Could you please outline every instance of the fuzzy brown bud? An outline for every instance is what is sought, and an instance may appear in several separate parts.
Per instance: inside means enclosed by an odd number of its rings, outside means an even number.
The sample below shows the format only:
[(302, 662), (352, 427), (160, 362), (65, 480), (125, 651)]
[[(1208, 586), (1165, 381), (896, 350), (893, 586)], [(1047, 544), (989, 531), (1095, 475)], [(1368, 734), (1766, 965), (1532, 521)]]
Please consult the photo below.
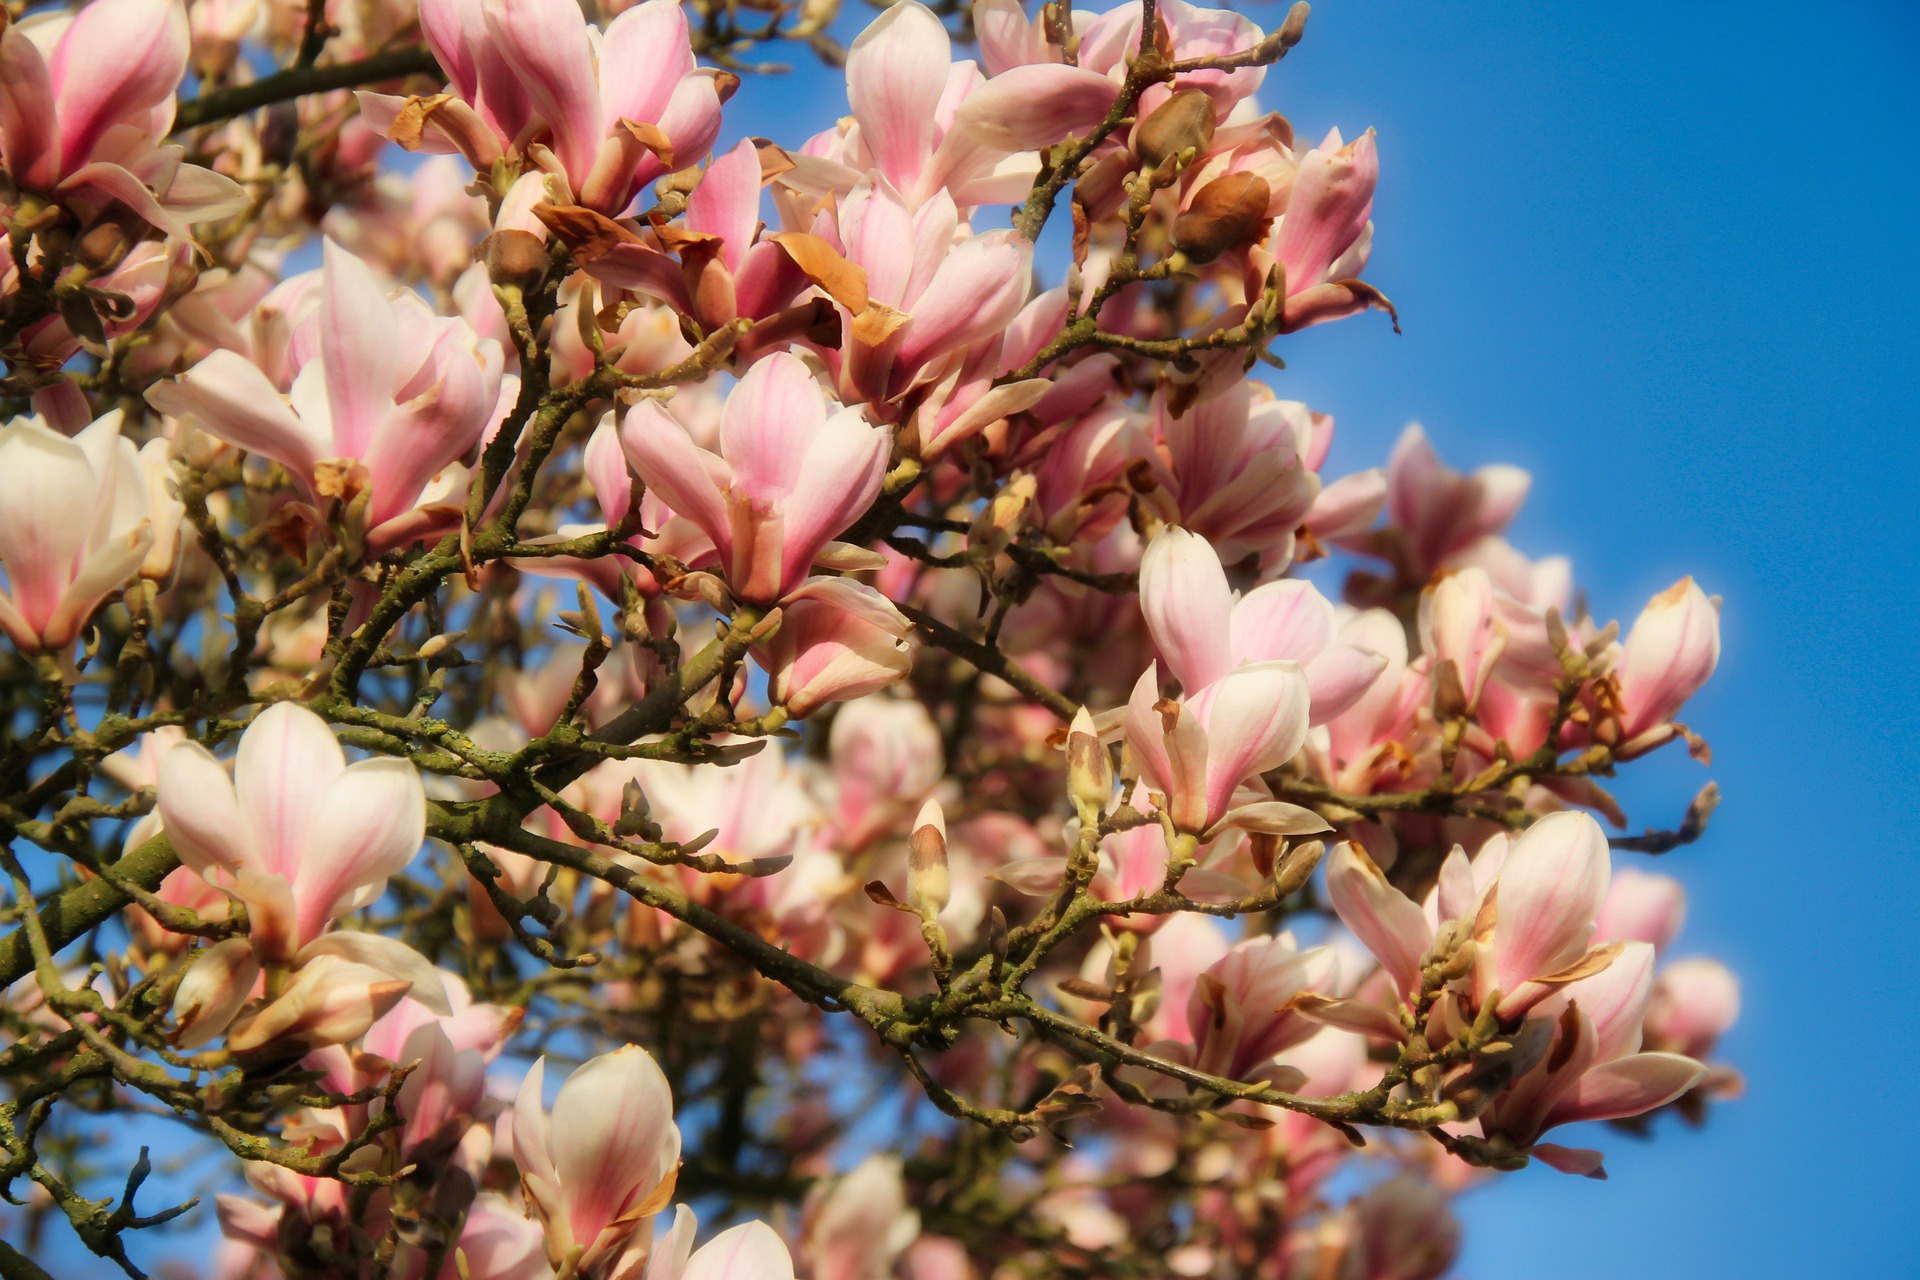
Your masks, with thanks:
[(498, 230), (488, 236), (484, 244), (486, 268), (494, 284), (528, 291), (537, 289), (545, 277), (549, 264), (548, 248), (540, 238), (527, 231), (516, 229)]
[(1192, 262), (1209, 263), (1226, 251), (1246, 246), (1262, 236), (1268, 225), (1267, 210), (1271, 193), (1267, 180), (1253, 173), (1228, 173), (1202, 187), (1187, 210), (1175, 220), (1172, 231), (1173, 242)]
[(1170, 97), (1142, 120), (1135, 134), (1134, 149), (1145, 167), (1157, 167), (1186, 149), (1204, 151), (1213, 138), (1216, 124), (1213, 99), (1200, 89), (1183, 89)]

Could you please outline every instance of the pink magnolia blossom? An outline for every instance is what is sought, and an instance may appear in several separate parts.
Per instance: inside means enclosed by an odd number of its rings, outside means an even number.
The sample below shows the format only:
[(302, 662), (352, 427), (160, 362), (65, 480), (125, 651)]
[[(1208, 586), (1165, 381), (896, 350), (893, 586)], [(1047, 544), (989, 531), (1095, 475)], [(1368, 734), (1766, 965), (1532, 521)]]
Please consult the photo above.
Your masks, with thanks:
[(828, 737), (833, 821), (837, 846), (855, 851), (913, 811), (944, 776), (944, 754), (939, 730), (920, 701), (873, 695), (848, 702), (835, 715)]
[(1188, 1025), (1195, 1045), (1194, 1066), (1234, 1080), (1254, 1079), (1276, 1055), (1315, 1036), (1322, 1028), (1292, 1006), (1296, 995), (1330, 989), (1336, 981), (1337, 955), (1327, 946), (1300, 950), (1289, 935), (1244, 940), (1199, 975), (1187, 1004)]
[(1638, 617), (1623, 646), (1619, 675), (1622, 716), (1623, 754), (1637, 754), (1673, 736), (1672, 718), (1713, 673), (1720, 654), (1719, 613), (1717, 600), (1708, 598), (1690, 578), (1685, 578), (1654, 598)]
[(864, 177), (876, 173), (914, 209), (941, 196), (962, 207), (1014, 203), (1024, 197), (1038, 168), (1035, 156), (1009, 156), (1010, 149), (987, 142), (966, 125), (969, 99), (983, 92), (987, 82), (972, 61), (952, 61), (951, 41), (941, 19), (917, 0), (904, 0), (886, 7), (849, 47), (846, 69), (850, 118), (845, 125), (814, 137), (793, 158), (797, 167), (781, 179), (782, 185), (810, 198), (844, 194)]
[(908, 1205), (900, 1159), (873, 1154), (809, 1197), (803, 1231), (803, 1256), (810, 1262), (809, 1280), (886, 1280), (894, 1274), (894, 1263), (919, 1235), (919, 1216)]
[(1646, 1008), (1645, 1035), (1654, 1046), (1693, 1058), (1705, 1058), (1738, 1020), (1740, 1009), (1740, 987), (1738, 979), (1722, 962), (1706, 957), (1689, 957), (1667, 965), (1657, 973)]
[(1486, 571), (1470, 568), (1444, 574), (1433, 582), (1420, 596), (1417, 620), (1424, 658), (1432, 664), (1437, 678), (1440, 664), (1450, 664), (1470, 710), (1478, 703), (1508, 645), (1509, 633), (1501, 618), (1501, 599)]
[(1033, 246), (1011, 231), (995, 230), (956, 236), (961, 227), (955, 200), (941, 192), (915, 209), (883, 176), (868, 175), (839, 202), (837, 219), (823, 212), (812, 229), (865, 274), (866, 305), (857, 311), (837, 298), (843, 337), (837, 354), (839, 387), (844, 398), (882, 406), (945, 372), (945, 365), (971, 345), (994, 338), (1012, 322), (1028, 300)]
[(1512, 520), (1527, 496), (1532, 480), (1526, 471), (1507, 465), (1486, 466), (1467, 476), (1444, 465), (1418, 425), (1409, 425), (1390, 455), (1387, 470), (1387, 510), (1392, 523), (1403, 531), (1414, 577), (1421, 579), (1484, 536), (1500, 533)]
[(427, 0), (419, 10), (422, 29), (457, 99), (437, 105), (413, 133), (401, 129), (412, 114), (406, 99), (363, 91), (359, 101), (375, 127), (422, 150), (459, 153), (484, 174), (501, 158), (527, 158), (565, 184), (571, 201), (611, 216), (620, 215), (649, 181), (699, 162), (717, 137), (721, 112), (721, 80), (696, 66), (685, 15), (677, 0), (647, 0), (621, 13), (601, 33), (590, 26), (573, 0)]
[(671, 507), (712, 539), (729, 586), (741, 601), (774, 604), (798, 587), (835, 537), (868, 508), (879, 491), (888, 459), (888, 437), (853, 407), (833, 412), (818, 382), (800, 357), (782, 352), (753, 365), (728, 397), (721, 421), (719, 455), (698, 446), (679, 422), (651, 400), (633, 406), (621, 428), (620, 438), (636, 474)]
[(68, 206), (86, 223), (117, 203), (169, 236), (187, 240), (191, 223), (229, 216), (246, 208), (251, 197), (235, 182), (210, 170), (183, 163), (184, 147), (159, 144), (172, 127), (177, 90), (187, 70), (189, 35), (186, 7), (177, 0), (98, 0), (73, 12), (47, 13), (0, 27), (0, 161), (17, 187), (46, 195)]
[(1472, 985), (1476, 1002), (1500, 994), (1499, 1013), (1508, 1019), (1526, 1012), (1565, 985), (1594, 940), (1596, 916), (1607, 890), (1611, 866), (1606, 837), (1593, 817), (1572, 811), (1546, 815), (1510, 844), (1486, 888), (1479, 887), (1468, 861), (1457, 849), (1442, 869), (1433, 918), (1390, 883), (1362, 849), (1349, 843), (1338, 846), (1328, 858), (1328, 899), (1343, 922), (1378, 959), (1402, 997), (1410, 1000), (1420, 989), (1420, 966), (1441, 922), (1475, 920), (1476, 961)]
[[(1135, 0), (1093, 18), (1080, 29), (1077, 65), (1070, 65), (1035, 27), (1022, 32), (1014, 15), (984, 5), (983, 52), (995, 72), (984, 87), (968, 96), (958, 116), (961, 126), (984, 142), (1008, 151), (1030, 151), (1091, 130), (1110, 111), (1141, 42), (1142, 6)], [(1256, 46), (1265, 35), (1252, 21), (1230, 11), (1200, 8), (1177, 0), (1155, 6), (1173, 61), (1238, 53)], [(1139, 97), (1139, 115), (1146, 116), (1177, 89), (1197, 88), (1207, 93), (1221, 121), (1258, 89), (1267, 69), (1258, 66), (1190, 72), (1167, 84), (1155, 84)]]
[(1311, 695), (1311, 724), (1325, 723), (1357, 703), (1386, 666), (1386, 658), (1342, 641), (1334, 608), (1312, 584), (1296, 580), (1271, 581), (1235, 599), (1218, 556), (1206, 539), (1184, 529), (1167, 528), (1150, 543), (1140, 563), (1141, 606), (1159, 654), (1184, 689), (1196, 693), (1247, 664), (1283, 660), (1300, 665)]
[(535, 1063), (522, 1082), (512, 1111), (512, 1147), (530, 1212), (545, 1228), (548, 1262), (594, 1280), (620, 1280), (638, 1275), (651, 1243), (652, 1218), (668, 1205), (680, 1159), (680, 1133), (673, 1120), (673, 1101), (666, 1077), (646, 1050), (630, 1045), (589, 1060), (565, 1079), (549, 1113), (543, 1104), (544, 1058)]
[(477, 339), (464, 321), (437, 317), (419, 296), (406, 290), (387, 295), (364, 262), (328, 241), (316, 301), (310, 294), (292, 322), (288, 350), (291, 396), (285, 400), (258, 365), (232, 350), (214, 350), (178, 380), (149, 390), (148, 401), (163, 412), (191, 418), (210, 434), (284, 465), (310, 500), (368, 492), (366, 548), (373, 555), (443, 532), (457, 522), (465, 501), (466, 459), (512, 401), (516, 380), (503, 378), (500, 345)]
[(786, 595), (780, 609), (780, 626), (771, 639), (753, 648), (752, 657), (770, 673), (769, 698), (796, 717), (804, 717), (826, 703), (863, 697), (898, 681), (911, 669), (910, 623), (886, 597), (870, 586), (845, 578), (819, 577), (807, 580)]
[(1485, 1136), (1501, 1138), (1560, 1171), (1603, 1178), (1600, 1152), (1539, 1142), (1541, 1135), (1555, 1126), (1576, 1122), (1620, 1119), (1642, 1114), (1677, 1099), (1704, 1079), (1708, 1069), (1694, 1059), (1671, 1052), (1638, 1052), (1640, 1016), (1636, 1013), (1620, 1020), (1631, 1027), (1631, 1034), (1608, 1037), (1575, 1001), (1555, 1022), (1553, 1040), (1542, 1060), (1504, 1092), (1478, 1122)]
[(1160, 807), (1181, 832), (1204, 837), (1225, 826), (1241, 826), (1274, 834), (1308, 834), (1328, 828), (1308, 811), (1272, 800), (1253, 780), (1291, 759), (1305, 742), (1310, 688), (1298, 663), (1266, 660), (1236, 667), (1192, 695), (1177, 700), (1161, 698), (1157, 664), (1151, 664), (1136, 683), (1126, 710), (1126, 740), (1143, 782), (1164, 800)]
[(1268, 572), (1281, 572), (1292, 559), (1295, 533), (1314, 507), (1322, 486), (1307, 456), (1319, 433), (1316, 418), (1303, 404), (1260, 396), (1249, 383), (1240, 383), (1221, 394), (1202, 401), (1175, 416), (1164, 392), (1155, 398), (1152, 428), (1165, 462), (1165, 478), (1160, 491), (1173, 507), (1169, 517), (1212, 543), (1221, 560), (1230, 564), (1256, 554)]
[[(719, 1234), (697, 1249), (693, 1246), (698, 1221), (689, 1207), (677, 1205), (674, 1223), (658, 1242), (644, 1272), (644, 1280), (794, 1280), (794, 1263), (785, 1242), (768, 1225), (758, 1220), (742, 1223)], [(641, 1280), (642, 1272), (634, 1271), (635, 1280)]]
[(156, 442), (139, 451), (121, 436), (122, 412), (116, 409), (100, 417), (70, 440), (34, 417), (17, 418), (0, 429), (0, 564), (6, 575), (0, 586), (0, 631), (25, 651), (69, 649), (103, 601), (139, 574), (154, 544), (154, 504), (145, 469), (149, 464), (164, 469), (165, 443)]
[(1596, 937), (1607, 940), (1617, 939), (1648, 942), (1660, 951), (1669, 946), (1680, 931), (1686, 915), (1686, 895), (1679, 882), (1671, 876), (1629, 868), (1615, 869), (1596, 918)]
[[(379, 898), (388, 877), (410, 862), (425, 838), (425, 795), (417, 772), (407, 760), (379, 756), (349, 765), (325, 720), (297, 705), (279, 702), (259, 714), (241, 738), (233, 777), (204, 747), (190, 741), (173, 747), (161, 761), (157, 804), (167, 833), (183, 863), (248, 906), (252, 950), (266, 963), (284, 963), (322, 939), (330, 922)], [(357, 933), (351, 946), (373, 948), (385, 940)]]

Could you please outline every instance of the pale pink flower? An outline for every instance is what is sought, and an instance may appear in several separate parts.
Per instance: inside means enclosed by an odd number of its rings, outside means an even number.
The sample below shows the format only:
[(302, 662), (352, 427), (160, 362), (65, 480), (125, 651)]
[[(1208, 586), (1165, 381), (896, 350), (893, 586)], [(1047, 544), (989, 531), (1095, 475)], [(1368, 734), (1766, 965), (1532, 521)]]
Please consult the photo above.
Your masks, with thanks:
[(956, 202), (943, 191), (914, 208), (884, 176), (868, 175), (839, 202), (837, 217), (822, 211), (812, 230), (865, 273), (867, 303), (858, 313), (836, 298), (843, 333), (839, 351), (832, 353), (842, 397), (883, 407), (915, 388), (934, 381), (973, 343), (995, 343), (1028, 301), (1033, 246), (1010, 230), (992, 230), (963, 235)]
[(1434, 569), (1484, 536), (1500, 533), (1511, 522), (1528, 493), (1532, 479), (1522, 468), (1493, 464), (1466, 476), (1446, 466), (1434, 451), (1421, 426), (1409, 425), (1390, 455), (1387, 470), (1387, 509), (1391, 522), (1404, 532), (1412, 577), (1423, 581)]
[(1276, 1055), (1314, 1037), (1322, 1028), (1291, 1005), (1297, 995), (1328, 990), (1337, 980), (1337, 955), (1327, 946), (1301, 951), (1289, 935), (1280, 935), (1243, 940), (1197, 977), (1186, 1007), (1189, 1028), (1195, 1047), (1193, 1063), (1199, 1069), (1240, 1081), (1257, 1077)]
[[(167, 833), (183, 863), (247, 905), (253, 949), (267, 963), (284, 963), (321, 938), (332, 921), (379, 898), (387, 879), (413, 858), (425, 836), (425, 794), (415, 766), (402, 758), (376, 757), (349, 765), (326, 721), (297, 705), (280, 702), (260, 713), (242, 736), (233, 777), (203, 746), (190, 742), (174, 746), (161, 761), (157, 804)], [(371, 935), (351, 935), (359, 946), (385, 942)]]
[(544, 1226), (548, 1261), (558, 1269), (572, 1259), (578, 1275), (600, 1280), (637, 1276), (651, 1244), (652, 1220), (670, 1201), (680, 1158), (681, 1138), (673, 1119), (673, 1101), (666, 1077), (646, 1050), (630, 1045), (591, 1059), (565, 1079), (549, 1113), (543, 1104), (544, 1058), (537, 1061), (523, 1080), (512, 1111), (512, 1145), (529, 1211)]
[(71, 646), (101, 604), (139, 573), (155, 542), (152, 497), (140, 454), (121, 436), (122, 412), (113, 409), (70, 440), (34, 417), (21, 417), (0, 428), (0, 565), (6, 572), (0, 587), (0, 630), (23, 650), (64, 650)]
[(1277, 834), (1308, 834), (1328, 827), (1309, 811), (1271, 800), (1257, 784), (1258, 775), (1284, 764), (1302, 747), (1307, 733), (1309, 687), (1298, 663), (1268, 660), (1236, 667), (1195, 694), (1175, 700), (1159, 696), (1157, 663), (1148, 667), (1134, 687), (1126, 712), (1126, 740), (1142, 782), (1160, 797), (1160, 807), (1181, 832), (1205, 837), (1228, 825)]
[(1645, 1035), (1656, 1046), (1695, 1058), (1705, 1058), (1738, 1019), (1740, 1008), (1740, 985), (1737, 978), (1724, 964), (1714, 959), (1694, 957), (1674, 961), (1657, 973), (1646, 1009)]
[(686, 1205), (677, 1206), (673, 1226), (659, 1240), (643, 1273), (633, 1272), (634, 1280), (794, 1280), (794, 1265), (787, 1246), (768, 1225), (756, 1219), (727, 1229), (696, 1250), (693, 1245), (698, 1220)]
[(829, 413), (829, 403), (817, 380), (799, 356), (779, 352), (752, 366), (728, 396), (721, 422), (719, 455), (699, 447), (680, 423), (653, 401), (642, 400), (630, 410), (620, 430), (621, 443), (639, 479), (713, 541), (729, 587), (743, 602), (773, 604), (798, 587), (835, 537), (864, 513), (878, 494), (887, 466), (889, 440), (855, 407)]
[(1386, 658), (1341, 640), (1335, 608), (1312, 584), (1298, 580), (1270, 581), (1235, 599), (1217, 554), (1205, 538), (1181, 528), (1167, 528), (1149, 544), (1140, 564), (1140, 604), (1158, 653), (1185, 690), (1194, 695), (1241, 666), (1281, 660), (1299, 664), (1311, 694), (1311, 724), (1326, 723), (1356, 703), (1386, 667)]
[(988, 83), (972, 61), (952, 61), (951, 41), (940, 18), (916, 0), (904, 0), (886, 7), (849, 47), (846, 68), (851, 121), (810, 140), (793, 158), (798, 167), (780, 178), (782, 185), (810, 199), (844, 194), (863, 178), (875, 173), (914, 208), (943, 195), (962, 207), (1019, 201), (1029, 188), (1038, 163), (1033, 155), (1008, 156), (1009, 148), (990, 144), (965, 125), (967, 102)]
[(1718, 601), (1707, 597), (1691, 579), (1686, 577), (1655, 597), (1639, 615), (1624, 644), (1618, 673), (1622, 711), (1622, 754), (1634, 754), (1651, 749), (1675, 734), (1671, 719), (1712, 674), (1719, 660), (1720, 644)]
[(796, 717), (804, 717), (825, 704), (871, 694), (903, 678), (912, 666), (911, 624), (887, 598), (871, 587), (848, 578), (814, 577), (787, 593), (780, 607), (780, 625), (771, 639), (751, 649), (752, 657), (770, 674), (769, 699)]
[(1478, 703), (1507, 647), (1509, 633), (1501, 618), (1501, 599), (1485, 569), (1471, 568), (1442, 574), (1421, 593), (1416, 621), (1423, 655), (1437, 676), (1441, 663), (1451, 663), (1469, 710)]
[(1596, 919), (1596, 937), (1605, 940), (1618, 939), (1651, 943), (1659, 951), (1668, 947), (1680, 931), (1686, 915), (1686, 894), (1679, 881), (1670, 876), (1627, 867), (1615, 871)]
[(845, 1174), (811, 1193), (805, 1208), (802, 1251), (810, 1265), (809, 1280), (886, 1280), (894, 1274), (894, 1263), (919, 1235), (919, 1216), (908, 1205), (900, 1159), (877, 1154), (868, 1156)]
[(1295, 533), (1314, 507), (1322, 483), (1305, 456), (1315, 436), (1315, 416), (1302, 404), (1255, 393), (1252, 383), (1242, 382), (1175, 415), (1164, 392), (1154, 399), (1152, 429), (1160, 448), (1151, 460), (1164, 466), (1163, 484), (1149, 500), (1164, 495), (1171, 519), (1212, 543), (1221, 561), (1231, 564), (1256, 554), (1269, 574), (1283, 570), (1292, 559)]
[(183, 163), (184, 147), (159, 144), (172, 127), (177, 90), (187, 70), (190, 25), (180, 0), (97, 0), (75, 11), (47, 12), (0, 28), (0, 159), (15, 185), (58, 199), (86, 223), (117, 203), (171, 237), (189, 239), (191, 223), (229, 216), (246, 208), (250, 198), (236, 182), (210, 170)]
[(290, 400), (283, 398), (261, 366), (232, 350), (214, 350), (178, 380), (150, 389), (147, 400), (162, 412), (190, 417), (210, 434), (284, 465), (311, 501), (368, 491), (366, 551), (376, 554), (443, 532), (457, 522), (465, 500), (467, 472), (461, 465), (513, 401), (517, 380), (503, 377), (500, 345), (478, 339), (463, 320), (437, 317), (417, 294), (404, 290), (388, 295), (365, 263), (328, 241), (316, 302), (309, 293), (293, 316), (289, 337)]
[[(1011, 14), (986, 14), (992, 43), (983, 43), (983, 53), (995, 72), (984, 87), (969, 95), (957, 116), (962, 128), (983, 142), (1007, 151), (1030, 151), (1091, 130), (1111, 109), (1140, 43), (1142, 6), (1135, 0), (1093, 18), (1080, 30), (1077, 65), (1068, 65), (1036, 28), (1021, 32)], [(1175, 61), (1241, 52), (1256, 46), (1265, 35), (1252, 21), (1226, 10), (1205, 9), (1176, 0), (1168, 0), (1155, 8)], [(1138, 114), (1145, 116), (1178, 89), (1198, 88), (1210, 95), (1218, 119), (1223, 121), (1260, 87), (1266, 68), (1258, 67), (1191, 72), (1167, 84), (1156, 84), (1141, 95)]]
[(828, 740), (835, 846), (858, 850), (914, 810), (944, 776), (944, 755), (940, 733), (922, 702), (911, 699), (873, 695), (846, 703), (833, 718)]
[[(430, 113), (416, 145), (419, 150), (460, 153), (483, 174), (502, 158), (524, 158), (565, 182), (573, 201), (614, 217), (623, 212), (647, 182), (699, 162), (718, 135), (721, 112), (720, 82), (714, 72), (697, 68), (679, 0), (648, 0), (621, 13), (601, 33), (590, 26), (574, 0), (428, 0), (420, 9), (421, 27), (457, 98)], [(403, 98), (363, 91), (358, 96), (369, 122), (389, 135), (408, 104)]]

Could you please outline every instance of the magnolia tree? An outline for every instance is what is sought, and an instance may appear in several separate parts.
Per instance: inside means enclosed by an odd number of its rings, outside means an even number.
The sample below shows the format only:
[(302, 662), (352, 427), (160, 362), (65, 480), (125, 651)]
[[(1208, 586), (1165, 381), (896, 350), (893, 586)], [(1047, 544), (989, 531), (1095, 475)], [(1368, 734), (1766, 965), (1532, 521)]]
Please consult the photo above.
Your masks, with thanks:
[[(1295, 330), (1394, 309), (1363, 272), (1378, 168), (1373, 134), (1301, 136), (1258, 96), (1306, 29), (1303, 3), (1270, 32), (1235, 12), (1140, 0), (1100, 13), (981, 0), (969, 11), (894, 2), (841, 49), (834, 3), (529, 0), (100, 0), (0, 16), (0, 566), (0, 874), (9, 889), (0, 952), (0, 1276), (64, 1272), (78, 1242), (132, 1274), (493, 1280), (953, 1280), (1044, 1276), (1414, 1280), (1447, 1272), (1459, 1245), (1450, 1198), (1529, 1162), (1600, 1177), (1605, 1131), (1564, 1125), (1701, 1112), (1739, 1080), (1710, 1062), (1739, 997), (1718, 962), (1668, 958), (1685, 906), (1675, 880), (1615, 858), (1668, 852), (1702, 833), (1713, 787), (1671, 828), (1632, 836), (1605, 783), (1626, 762), (1707, 752), (1677, 717), (1718, 660), (1717, 602), (1683, 579), (1621, 628), (1576, 606), (1570, 566), (1503, 540), (1530, 481), (1511, 466), (1456, 472), (1410, 427), (1382, 468), (1327, 475), (1334, 421), (1253, 378)], [(844, 66), (848, 114), (812, 138), (738, 139), (725, 107), (757, 45), (789, 41)]]

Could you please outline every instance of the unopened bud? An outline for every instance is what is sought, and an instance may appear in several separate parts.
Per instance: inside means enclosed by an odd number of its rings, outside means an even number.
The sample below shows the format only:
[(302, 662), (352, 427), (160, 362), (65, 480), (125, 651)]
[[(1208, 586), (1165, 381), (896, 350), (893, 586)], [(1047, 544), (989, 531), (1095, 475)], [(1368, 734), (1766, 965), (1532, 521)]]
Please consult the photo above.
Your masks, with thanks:
[(487, 237), (484, 246), (486, 267), (490, 278), (495, 284), (527, 291), (537, 289), (545, 277), (550, 261), (547, 246), (540, 238), (525, 230), (505, 229), (494, 232)]
[(1212, 98), (1201, 89), (1183, 89), (1167, 99), (1140, 123), (1134, 139), (1134, 149), (1146, 168), (1156, 167), (1189, 148), (1202, 152), (1211, 143), (1215, 130), (1215, 110)]
[(1084, 706), (1079, 709), (1069, 729), (1066, 747), (1070, 796), (1077, 809), (1083, 810), (1083, 821), (1090, 820), (1084, 815), (1089, 810), (1096, 819), (1111, 798), (1114, 777), (1111, 757), (1106, 747), (1101, 743), (1088, 710)]
[(1278, 895), (1284, 897), (1295, 893), (1306, 884), (1325, 852), (1325, 845), (1318, 840), (1290, 848), (1276, 866), (1273, 875), (1275, 891)]
[(1229, 173), (1210, 182), (1198, 192), (1188, 209), (1176, 219), (1171, 232), (1175, 246), (1195, 262), (1208, 263), (1227, 251), (1246, 246), (1264, 234), (1269, 222), (1267, 211), (1271, 193), (1267, 181), (1258, 174)]
[(96, 274), (105, 273), (120, 265), (135, 242), (126, 228), (117, 221), (108, 220), (96, 223), (74, 241), (73, 252), (75, 259)]
[(951, 882), (948, 861), (944, 814), (938, 801), (930, 798), (919, 812), (909, 843), (908, 886), (908, 904), (922, 919), (931, 920), (944, 910), (951, 898)]

